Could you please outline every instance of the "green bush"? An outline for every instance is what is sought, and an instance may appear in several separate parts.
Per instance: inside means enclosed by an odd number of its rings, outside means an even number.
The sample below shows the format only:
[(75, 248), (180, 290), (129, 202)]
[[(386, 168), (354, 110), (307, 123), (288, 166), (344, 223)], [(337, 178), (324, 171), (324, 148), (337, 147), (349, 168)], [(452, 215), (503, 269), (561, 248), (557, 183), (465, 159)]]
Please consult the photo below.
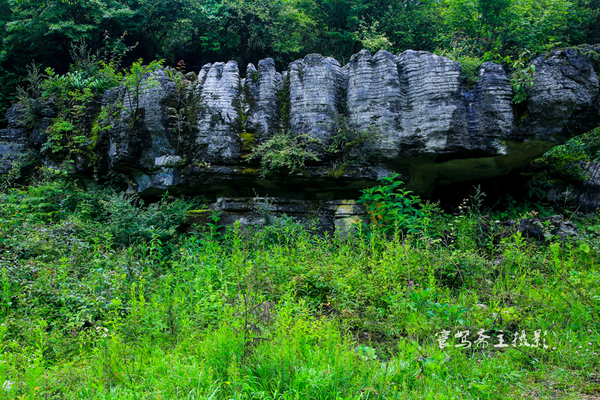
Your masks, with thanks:
[(116, 243), (123, 245), (129, 245), (133, 243), (158, 237), (163, 238), (174, 236), (178, 227), (185, 221), (187, 211), (196, 208), (195, 204), (182, 198), (168, 199), (166, 195), (158, 202), (145, 206), (144, 201), (137, 196), (120, 193), (112, 193), (107, 199), (100, 201), (107, 215), (107, 222), (110, 232)]
[(319, 141), (307, 135), (299, 135), (293, 136), (288, 130), (284, 133), (280, 132), (274, 135), (272, 138), (256, 147), (248, 158), (249, 161), (256, 159), (260, 159), (261, 171), (261, 176), (265, 176), (269, 172), (292, 174), (301, 170), (309, 159), (318, 163), (319, 159), (316, 153), (312, 148), (319, 143)]
[(412, 195), (412, 192), (401, 187), (405, 183), (398, 179), (399, 174), (393, 174), (392, 176), (379, 178), (379, 181), (384, 184), (367, 189), (364, 189), (360, 198), (357, 202), (365, 205), (371, 218), (372, 227), (387, 234), (392, 234), (396, 232), (415, 233), (426, 230), (431, 226), (431, 218), (436, 206), (432, 204), (422, 201), (419, 196)]

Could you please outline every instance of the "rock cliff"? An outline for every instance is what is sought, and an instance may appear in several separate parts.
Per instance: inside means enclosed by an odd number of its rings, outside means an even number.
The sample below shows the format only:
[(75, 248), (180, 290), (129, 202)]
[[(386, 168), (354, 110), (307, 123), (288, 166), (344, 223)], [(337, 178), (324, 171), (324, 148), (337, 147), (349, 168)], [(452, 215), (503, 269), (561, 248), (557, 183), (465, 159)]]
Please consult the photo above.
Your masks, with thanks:
[[(537, 158), (550, 148), (600, 125), (600, 92), (597, 71), (592, 60), (575, 49), (551, 52), (534, 60), (535, 74), (526, 103), (515, 107), (511, 83), (502, 66), (487, 61), (481, 66), (476, 87), (466, 87), (462, 80), (460, 63), (426, 52), (409, 50), (397, 55), (382, 51), (374, 55), (364, 50), (353, 56), (347, 65), (342, 66), (334, 59), (312, 54), (291, 63), (286, 71), (278, 72), (271, 58), (249, 65), (243, 78), (236, 62), (207, 64), (198, 73), (176, 78), (172, 70), (160, 70), (146, 76), (155, 83), (145, 87), (135, 105), (128, 102), (122, 87), (105, 93), (102, 107), (113, 110), (109, 128), (102, 131), (96, 150), (101, 171), (122, 174), (130, 190), (145, 194), (159, 193), (163, 190), (247, 195), (256, 189), (293, 198), (343, 198), (375, 182), (377, 178), (392, 171), (400, 172), (411, 189), (423, 194), (430, 192), (434, 186), (500, 176)], [(247, 161), (253, 149), (269, 140), (279, 132), (288, 132), (291, 136), (307, 135), (321, 143), (312, 147), (320, 160), (291, 175), (269, 174), (264, 178), (259, 175), (257, 161)], [(0, 132), (0, 173), (7, 173), (16, 156), (41, 147), (44, 141), (43, 126), (30, 130), (20, 124), (17, 105), (9, 113), (9, 128)], [(353, 136), (362, 138), (342, 155), (330, 150), (342, 140)], [(82, 163), (76, 163), (74, 173), (84, 175), (90, 173)], [(120, 98), (126, 106), (114, 112)]]

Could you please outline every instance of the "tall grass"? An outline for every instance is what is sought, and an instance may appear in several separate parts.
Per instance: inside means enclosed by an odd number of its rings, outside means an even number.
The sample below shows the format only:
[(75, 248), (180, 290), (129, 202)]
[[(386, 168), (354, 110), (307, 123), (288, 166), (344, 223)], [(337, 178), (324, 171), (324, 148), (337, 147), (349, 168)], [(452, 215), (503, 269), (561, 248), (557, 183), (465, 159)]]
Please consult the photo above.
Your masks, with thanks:
[[(580, 224), (585, 235), (567, 241), (535, 242), (513, 232), (498, 243), (481, 231), (481, 215), (468, 210), (459, 215), (438, 215), (426, 234), (385, 236), (377, 234), (327, 238), (315, 236), (291, 220), (246, 236), (235, 226), (219, 239), (197, 231), (182, 233), (176, 230), (190, 204), (178, 200), (147, 207), (108, 190), (86, 193), (60, 179), (0, 195), (0, 317), (0, 398), (59, 399), (350, 399), (571, 397), (577, 398), (598, 393), (599, 314), (598, 219), (591, 216)], [(512, 346), (515, 333), (525, 333), (531, 345), (538, 330), (542, 347)], [(456, 334), (467, 329), (472, 346), (463, 348)], [(480, 330), (489, 337), (487, 347), (474, 345)], [(446, 348), (439, 348), (441, 331), (449, 332)], [(500, 334), (510, 347), (496, 348)]]

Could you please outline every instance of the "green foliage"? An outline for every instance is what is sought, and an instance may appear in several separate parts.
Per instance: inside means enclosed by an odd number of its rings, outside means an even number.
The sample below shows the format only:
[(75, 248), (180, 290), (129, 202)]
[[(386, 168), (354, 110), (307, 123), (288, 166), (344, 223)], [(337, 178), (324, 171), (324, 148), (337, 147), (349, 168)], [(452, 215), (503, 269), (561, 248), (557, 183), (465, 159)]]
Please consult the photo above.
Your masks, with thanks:
[(257, 231), (254, 237), (259, 244), (264, 246), (279, 245), (292, 245), (303, 238), (305, 238), (310, 232), (310, 227), (297, 221), (292, 217), (284, 214), (278, 217), (269, 217), (264, 228)]
[[(48, 67), (43, 75), (39, 65), (35, 64), (29, 67), (28, 87), (19, 89), (23, 123), (32, 128), (39, 124), (43, 115), (54, 116), (50, 125), (46, 130), (47, 140), (41, 147), (42, 152), (60, 162), (78, 162), (82, 165), (96, 168), (99, 160), (96, 147), (103, 131), (110, 127), (112, 117), (120, 111), (126, 111), (129, 126), (133, 127), (143, 116), (139, 106), (139, 99), (142, 92), (159, 84), (151, 74), (162, 66), (162, 61), (154, 61), (145, 66), (140, 59), (124, 72), (118, 71), (119, 53), (115, 52), (104, 60), (100, 60), (97, 54), (92, 54), (84, 42), (80, 42), (71, 49), (71, 54), (74, 61), (71, 71), (61, 75)], [(106, 107), (101, 110), (101, 99), (106, 90), (117, 86), (121, 83), (123, 96), (116, 110)], [(179, 103), (183, 103), (185, 98), (181, 97)]]
[(574, 198), (575, 188), (590, 177), (589, 167), (591, 162), (598, 162), (600, 158), (600, 129), (597, 128), (582, 135), (572, 138), (563, 145), (554, 147), (538, 159), (531, 163), (530, 167), (532, 171), (529, 183), (530, 193), (540, 198), (545, 198), (548, 191), (554, 189), (560, 190), (562, 199), (559, 206), (565, 210)]
[(560, 42), (569, 40), (569, 30), (568, 19), (571, 3), (566, 0), (552, 0), (541, 2), (533, 2), (529, 0), (502, 0), (488, 1), (466, 0), (447, 0), (440, 3), (440, 15), (445, 28), (439, 36), (445, 48), (449, 44), (454, 48), (458, 42), (461, 47), (467, 48), (472, 56), (480, 56), (487, 52), (491, 52), (502, 55), (511, 55), (515, 56), (526, 49), (534, 53), (547, 51)]
[[(544, 156), (545, 161), (549, 167), (552, 163), (561, 162), (574, 162), (584, 160), (596, 161), (600, 160), (600, 129), (596, 128), (586, 133), (573, 138), (566, 142), (564, 145), (556, 146), (549, 150)], [(557, 169), (563, 168), (565, 164), (557, 165)]]
[(170, 200), (166, 194), (160, 201), (145, 206), (143, 200), (138, 197), (120, 193), (111, 195), (105, 200), (100, 200), (99, 204), (103, 207), (107, 215), (108, 230), (115, 243), (126, 245), (158, 237), (162, 239), (176, 235), (176, 230), (185, 220), (187, 211), (194, 208), (195, 204), (187, 202), (183, 199)]
[(177, 135), (177, 149), (183, 143), (184, 139), (192, 133), (200, 106), (201, 96), (195, 93), (193, 85), (194, 83), (187, 79), (181, 71), (170, 69), (164, 69), (168, 77), (173, 80), (175, 87), (175, 95), (171, 109), (171, 114), (172, 120), (171, 125)]
[(364, 148), (366, 144), (376, 142), (379, 137), (379, 135), (375, 128), (369, 127), (362, 129), (348, 119), (350, 118), (337, 114), (334, 119), (333, 133), (331, 136), (331, 141), (329, 147), (324, 150), (330, 154), (334, 155), (340, 160), (346, 161), (352, 152), (356, 152), (362, 160), (366, 161), (367, 155)]
[(140, 96), (144, 91), (159, 85), (152, 73), (161, 68), (163, 63), (163, 60), (155, 60), (147, 65), (143, 65), (143, 60), (141, 59), (132, 64), (132, 65), (126, 72), (121, 83), (124, 89), (124, 97), (122, 105), (123, 110), (128, 112), (129, 120), (129, 126), (132, 127), (142, 118), (141, 112), (143, 111), (140, 107)]
[(316, 152), (312, 149), (319, 141), (305, 134), (293, 136), (288, 132), (279, 132), (270, 139), (254, 148), (248, 160), (260, 159), (261, 169), (261, 176), (265, 176), (269, 172), (293, 174), (301, 170), (305, 165), (308, 160), (319, 162)]
[(323, 149), (333, 157), (332, 165), (329, 171), (329, 175), (338, 179), (344, 173), (347, 166), (353, 162), (349, 159), (351, 154), (356, 157), (365, 162), (368, 160), (369, 152), (368, 145), (378, 141), (379, 135), (375, 128), (361, 129), (351, 122), (347, 117), (337, 114), (334, 120), (333, 135), (332, 133), (329, 146)]
[(352, 124), (347, 117), (337, 114), (334, 121), (333, 132), (329, 143), (326, 147), (322, 142), (307, 135), (299, 135), (293, 138), (290, 132), (283, 133), (279, 132), (270, 139), (254, 148), (248, 160), (260, 159), (261, 165), (261, 176), (265, 176), (270, 171), (291, 174), (302, 169), (308, 160), (319, 161), (317, 149), (322, 150), (333, 158), (330, 176), (339, 177), (350, 162), (350, 153), (365, 161), (368, 157), (368, 149), (366, 145), (378, 139), (378, 134), (373, 128), (361, 129)]
[(195, 205), (182, 199), (170, 200), (165, 196), (161, 201), (145, 206), (138, 197), (115, 192), (108, 188), (93, 192), (86, 192), (76, 186), (75, 182), (63, 178), (64, 171), (45, 169), (43, 180), (37, 185), (30, 186), (26, 189), (11, 189), (6, 193), (0, 195), (3, 200), (0, 210), (5, 218), (15, 218), (11, 225), (17, 226), (24, 221), (42, 222), (46, 223), (63, 221), (75, 214), (80, 218), (105, 224), (105, 232), (111, 236), (117, 245), (127, 245), (142, 240), (147, 240), (157, 236), (163, 238), (176, 233), (176, 228), (183, 223), (186, 211)]
[(34, 154), (30, 152), (30, 153), (9, 154), (4, 155), (10, 157), (10, 168), (8, 172), (0, 176), (0, 190), (6, 190), (10, 188), (18, 186), (27, 180), (28, 176), (27, 172), (31, 172), (32, 167), (36, 164), (36, 158)]
[(441, 51), (440, 55), (447, 57), (460, 63), (461, 67), (461, 75), (465, 84), (469, 87), (474, 87), (477, 82), (479, 74), (479, 69), (484, 61), (480, 57), (469, 55), (471, 53), (455, 46), (451, 51)]
[(211, 222), (206, 223), (209, 229), (209, 237), (214, 240), (221, 240), (224, 238), (221, 232), (223, 231), (224, 225), (219, 225), (220, 215), (223, 213), (221, 212), (212, 211)]
[(386, 234), (393, 234), (398, 232), (402, 232), (411, 234), (426, 230), (431, 226), (431, 217), (436, 205), (423, 202), (419, 197), (411, 194), (412, 192), (401, 187), (405, 183), (399, 179), (399, 173), (388, 177), (383, 177), (378, 180), (384, 185), (382, 185), (362, 190), (361, 198), (356, 202), (365, 204), (374, 228)]
[[(442, 235), (359, 235), (351, 237), (313, 237), (291, 217), (273, 221), (272, 228), (242, 234), (238, 224), (219, 239), (195, 232), (177, 233), (175, 227), (193, 202), (166, 197), (155, 205), (143, 205), (138, 199), (108, 190), (84, 191), (58, 171), (48, 170), (36, 185), (0, 194), (0, 371), (4, 397), (107, 398), (134, 399), (154, 393), (168, 399), (211, 398), (422, 398), (424, 392), (442, 398), (516, 398), (544, 388), (547, 382), (559, 383), (579, 398), (596, 388), (588, 378), (598, 370), (598, 264), (600, 244), (597, 215), (579, 220), (581, 237), (548, 245), (527, 240), (517, 232), (498, 242), (481, 240), (480, 218), (489, 218), (482, 209), (480, 191), (455, 215), (442, 214), (430, 219), (428, 231)], [(537, 329), (549, 348), (511, 345), (516, 333), (525, 332), (530, 344)], [(470, 349), (461, 348), (456, 332), (469, 330)], [(475, 345), (478, 330), (488, 335), (488, 346)], [(509, 347), (500, 352), (493, 346), (501, 333)], [(440, 348), (438, 341), (442, 330), (450, 332), (446, 348)], [(403, 193), (413, 208), (421, 207), (398, 185), (392, 193)], [(396, 180), (391, 177), (381, 182), (392, 188)], [(219, 216), (216, 212), (212, 221), (218, 229)]]
[(19, 88), (23, 118), (23, 122), (31, 128), (39, 123), (45, 109), (56, 115), (47, 130), (48, 137), (46, 143), (42, 147), (42, 152), (49, 150), (61, 161), (66, 160), (72, 161), (74, 157), (83, 157), (88, 163), (93, 165), (97, 160), (95, 149), (98, 139), (98, 132), (91, 129), (90, 124), (96, 113), (102, 96), (106, 90), (117, 85), (123, 75), (116, 72), (113, 65), (98, 61), (97, 56), (90, 53), (85, 43), (81, 42), (70, 50), (75, 63), (71, 71), (63, 75), (58, 74), (51, 68), (47, 68), (45, 74), (41, 73), (40, 66), (33, 64), (29, 69), (28, 81), (29, 85), (27, 89)]
[(26, 88), (19, 86), (17, 89), (17, 97), (20, 101), (23, 112), (22, 123), (29, 127), (32, 127), (40, 121), (44, 107), (46, 106), (46, 102), (42, 99), (43, 87), (45, 76), (41, 71), (41, 65), (37, 65), (35, 62), (27, 66), (27, 75), (26, 80), (28, 84)]
[(393, 45), (387, 37), (383, 33), (379, 32), (379, 22), (376, 21), (368, 27), (364, 21), (360, 23), (358, 31), (354, 33), (356, 37), (361, 44), (363, 48), (368, 50), (374, 53), (380, 50), (384, 50), (389, 51), (393, 49)]
[(513, 70), (511, 77), (511, 83), (513, 87), (514, 94), (513, 101), (514, 104), (518, 104), (526, 100), (528, 95), (526, 90), (533, 85), (535, 73), (535, 65), (529, 63), (533, 55), (527, 50), (520, 54), (518, 59), (512, 64)]

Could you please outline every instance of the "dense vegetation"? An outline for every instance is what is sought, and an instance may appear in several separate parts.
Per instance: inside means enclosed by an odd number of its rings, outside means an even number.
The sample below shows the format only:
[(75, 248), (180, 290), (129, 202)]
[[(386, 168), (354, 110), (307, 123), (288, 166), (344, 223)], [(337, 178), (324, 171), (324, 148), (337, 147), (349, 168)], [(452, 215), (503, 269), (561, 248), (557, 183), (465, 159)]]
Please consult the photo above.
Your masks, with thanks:
[(165, 59), (167, 64), (173, 66), (183, 59), (189, 70), (198, 71), (204, 63), (233, 59), (238, 61), (243, 69), (248, 62), (255, 62), (264, 57), (273, 57), (281, 68), (285, 68), (289, 62), (308, 53), (315, 52), (334, 57), (343, 62), (362, 48), (373, 50), (384, 49), (396, 52), (411, 49), (443, 52), (459, 59), (472, 70), (483, 60), (496, 60), (512, 64), (553, 47), (600, 42), (600, 3), (596, 0), (407, 0), (174, 0), (164, 1), (142, 0), (2, 0), (0, 4), (0, 36), (2, 43), (0, 54), (0, 83), (3, 89), (0, 100), (0, 115), (14, 100), (15, 89), (26, 73), (26, 66), (34, 61), (61, 74), (66, 72), (73, 61), (68, 53), (72, 44), (84, 40), (93, 50), (105, 55), (131, 48), (123, 65), (128, 65), (142, 57), (147, 63), (155, 59)]
[[(395, 177), (382, 178), (380, 186), (363, 191), (361, 199), (371, 217), (348, 235), (322, 235), (310, 224), (303, 225), (285, 216), (267, 218), (268, 225), (245, 231), (238, 226), (222, 228), (218, 212), (205, 227), (188, 224), (189, 211), (206, 210), (206, 199), (165, 196), (154, 204), (118, 191), (108, 183), (86, 189), (62, 170), (43, 168), (33, 154), (16, 161), (12, 173), (0, 179), (0, 398), (33, 399), (253, 399), (583, 398), (600, 394), (600, 270), (600, 214), (581, 214), (568, 200), (547, 202), (547, 187), (572, 185), (583, 178), (579, 165), (600, 159), (600, 130), (595, 130), (555, 148), (531, 166), (528, 201), (506, 197), (487, 205), (484, 193), (476, 189), (461, 203), (442, 208), (409, 193)], [(34, 126), (48, 103), (56, 112), (39, 155), (65, 165), (86, 158), (92, 173), (96, 170), (95, 145), (111, 118), (97, 107), (104, 91), (120, 83), (129, 101), (117, 107), (133, 107), (145, 74), (164, 65), (177, 84), (185, 85), (182, 70), (198, 71), (203, 63), (234, 58), (242, 65), (272, 56), (281, 68), (306, 53), (317, 52), (345, 61), (360, 49), (400, 51), (410, 48), (435, 51), (461, 61), (465, 81), (473, 84), (479, 64), (490, 59), (504, 64), (512, 75), (517, 102), (527, 96), (522, 88), (531, 78), (526, 64), (535, 54), (557, 47), (600, 42), (600, 3), (596, 0), (407, 0), (93, 0), (12, 0), (0, 2), (0, 84), (0, 114), (19, 97), (24, 107), (23, 123)], [(261, 161), (262, 173), (292, 171), (315, 156), (303, 140), (281, 133), (254, 153)], [(578, 226), (578, 236), (555, 236), (550, 222), (534, 222), (541, 236), (530, 238), (496, 220), (543, 217), (559, 213)], [(330, 152), (343, 155), (369, 135), (349, 130), (342, 119)], [(135, 124), (136, 110), (130, 109), (131, 124)], [(508, 347), (494, 347), (502, 337)]]
[[(7, 189), (0, 196), (0, 377), (2, 398), (54, 399), (85, 398), (144, 399), (272, 398), (293, 399), (515, 398), (519, 397), (576, 398), (599, 393), (600, 298), (598, 262), (600, 255), (600, 218), (596, 215), (572, 217), (580, 225), (579, 237), (558, 238), (542, 223), (543, 238), (534, 241), (511, 229), (491, 229), (494, 219), (540, 216), (558, 212), (541, 203), (504, 208), (492, 213), (482, 208), (483, 193), (476, 191), (451, 214), (406, 192), (393, 177), (382, 180), (382, 186), (364, 191), (361, 201), (371, 210), (372, 222), (346, 237), (317, 236), (310, 225), (304, 226), (286, 217), (273, 218), (270, 225), (245, 232), (238, 227), (221, 228), (217, 212), (207, 228), (183, 225), (187, 210), (202, 208), (202, 199), (169, 198), (146, 206), (134, 196), (117, 193), (108, 186), (86, 191), (60, 172), (45, 170), (28, 187)], [(441, 332), (448, 334), (447, 347), (440, 348)], [(501, 334), (508, 348), (496, 348)], [(488, 345), (476, 341), (481, 330)], [(456, 334), (467, 330), (471, 333), (463, 339)]]

